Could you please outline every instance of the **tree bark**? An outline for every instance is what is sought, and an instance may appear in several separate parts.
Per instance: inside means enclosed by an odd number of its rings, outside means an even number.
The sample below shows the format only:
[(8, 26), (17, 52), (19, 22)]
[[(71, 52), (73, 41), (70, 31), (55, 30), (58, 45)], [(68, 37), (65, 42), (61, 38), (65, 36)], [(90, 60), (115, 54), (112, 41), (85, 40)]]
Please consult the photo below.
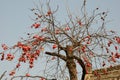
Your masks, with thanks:
[(66, 63), (69, 71), (70, 79), (71, 80), (78, 80), (77, 75), (76, 65), (73, 59), (68, 59)]
[(73, 50), (73, 46), (67, 46), (66, 49), (66, 58), (67, 56), (66, 64), (69, 72), (70, 78), (70, 80), (78, 80), (77, 73), (76, 65), (74, 60), (73, 53), (72, 48)]
[(74, 59), (76, 59), (82, 68), (83, 72), (82, 70), (83, 74), (82, 72), (82, 76), (81, 80), (84, 80), (85, 79), (86, 71), (85, 65), (83, 61), (79, 58), (75, 56), (74, 55)]

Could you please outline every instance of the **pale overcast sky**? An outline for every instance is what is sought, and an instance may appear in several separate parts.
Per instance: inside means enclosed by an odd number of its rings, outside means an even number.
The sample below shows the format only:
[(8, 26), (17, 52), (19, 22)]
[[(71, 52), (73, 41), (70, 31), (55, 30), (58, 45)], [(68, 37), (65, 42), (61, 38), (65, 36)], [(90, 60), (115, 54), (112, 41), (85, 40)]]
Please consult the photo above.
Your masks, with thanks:
[[(35, 7), (34, 2), (36, 3), (39, 1), (37, 0), (0, 0), (0, 44), (5, 43), (11, 46), (21, 38), (19, 37), (24, 37), (26, 32), (28, 32), (30, 29), (30, 27), (33, 22), (29, 17), (29, 16), (33, 15), (30, 11), (29, 9)], [(108, 15), (109, 15), (108, 18), (109, 19), (113, 21), (107, 26), (110, 26), (110, 28), (115, 30), (119, 32), (120, 30), (120, 0), (87, 0), (87, 9), (89, 10), (88, 14), (90, 12), (97, 7), (101, 8), (100, 9), (100, 11), (110, 11)], [(55, 8), (57, 4), (58, 6), (59, 4), (59, 9), (60, 13), (58, 15), (59, 19), (62, 21), (64, 20), (66, 15), (65, 12), (67, 6), (66, 5), (66, 4), (69, 5), (70, 8), (73, 13), (78, 15), (78, 12), (81, 4), (82, 3), (80, 2), (84, 0), (50, 0), (53, 8)], [(6, 66), (0, 65), (0, 66), (4, 67), (4, 69), (8, 68), (8, 66)], [(44, 0), (38, 0), (44, 2), (46, 1)], [(0, 47), (0, 51), (1, 53), (1, 49)], [(0, 72), (1, 74), (1, 70), (0, 68)]]
[[(5, 43), (9, 45), (11, 45), (12, 44), (20, 39), (20, 37), (25, 35), (25, 33), (29, 27), (33, 22), (32, 21), (32, 20), (28, 17), (32, 15), (32, 14), (29, 9), (34, 7), (35, 6), (34, 3), (35, 1), (37, 4), (38, 0), (0, 0), (0, 45), (1, 43)], [(120, 9), (119, 11), (120, 4), (120, 0), (86, 0), (88, 1), (87, 5), (88, 4), (87, 8), (91, 11), (93, 11), (91, 10), (97, 7), (99, 7), (102, 12), (102, 10), (104, 11), (108, 11), (106, 10), (110, 11), (109, 13), (109, 17), (107, 17), (113, 21), (111, 23), (115, 30), (116, 28), (118, 32), (120, 27), (120, 23), (119, 25), (120, 17)], [(59, 5), (61, 7), (59, 8), (60, 12), (61, 12), (59, 17), (62, 19), (66, 16), (65, 11), (66, 7), (65, 5), (67, 1), (69, 5), (72, 12), (73, 10), (74, 14), (75, 12), (76, 14), (80, 6), (82, 0), (51, 0), (52, 6), (55, 7), (57, 6), (55, 5)], [(41, 0), (39, 1), (45, 2), (45, 0)]]

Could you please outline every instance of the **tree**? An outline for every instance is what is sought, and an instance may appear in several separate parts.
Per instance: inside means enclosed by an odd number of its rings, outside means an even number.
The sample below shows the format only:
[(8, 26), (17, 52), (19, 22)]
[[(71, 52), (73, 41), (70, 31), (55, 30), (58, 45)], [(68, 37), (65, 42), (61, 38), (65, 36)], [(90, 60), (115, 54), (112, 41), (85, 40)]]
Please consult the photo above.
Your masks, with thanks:
[[(119, 63), (120, 53), (120, 47), (119, 49), (120, 42), (120, 38), (115, 31), (106, 29), (106, 17), (108, 13), (109, 12), (98, 12), (99, 8), (96, 8), (91, 15), (88, 15), (86, 9), (86, 0), (84, 0), (83, 5), (81, 9), (82, 17), (77, 16), (73, 17), (73, 15), (69, 12), (68, 11), (68, 16), (69, 20), (64, 24), (63, 24), (56, 19), (55, 15), (57, 14), (58, 8), (58, 6), (56, 10), (52, 10), (49, 4), (50, 2), (47, 3), (47, 11), (44, 11), (43, 7), (41, 5), (40, 9), (39, 7), (31, 9), (31, 10), (35, 15), (37, 17), (31, 27), (40, 31), (33, 33), (27, 33), (28, 37), (27, 39), (23, 39), (11, 47), (9, 47), (5, 44), (1, 44), (4, 51), (0, 53), (1, 57), (1, 61), (4, 60), (12, 61), (16, 59), (17, 63), (15, 67), (8, 75), (12, 76), (11, 80), (18, 78), (24, 79), (25, 78), (37, 78), (41, 80), (68, 80), (66, 79), (75, 80), (79, 80), (79, 72), (78, 68), (82, 67), (82, 75), (81, 80), (85, 80), (85, 74), (89, 73), (88, 72), (86, 67), (91, 67), (96, 66), (96, 68), (104, 67), (113, 66), (112, 63), (117, 64)], [(39, 75), (33, 76), (28, 73), (24, 75), (20, 76), (20, 75), (17, 76), (15, 75), (17, 71), (23, 63), (29, 64), (28, 67), (30, 69), (34, 68), (35, 62), (40, 60), (40, 59), (44, 57), (45, 57), (45, 61), (44, 63), (46, 64), (44, 72), (44, 76)], [(95, 72), (95, 76), (99, 76), (99, 73)], [(19, 56), (16, 55), (19, 54)], [(53, 69), (52, 71), (50, 70)]]

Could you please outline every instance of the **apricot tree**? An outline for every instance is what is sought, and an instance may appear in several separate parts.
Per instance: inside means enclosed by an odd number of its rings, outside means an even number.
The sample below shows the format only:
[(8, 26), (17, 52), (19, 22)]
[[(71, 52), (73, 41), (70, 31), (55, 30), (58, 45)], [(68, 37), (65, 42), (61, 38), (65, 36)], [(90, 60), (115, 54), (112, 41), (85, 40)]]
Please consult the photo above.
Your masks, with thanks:
[[(44, 11), (43, 6), (31, 9), (31, 11), (35, 14), (36, 18), (34, 20), (34, 24), (32, 24), (31, 28), (32, 28), (38, 31), (38, 32), (31, 33), (27, 33), (28, 37), (28, 38), (22, 40), (17, 42), (16, 44), (11, 47), (9, 47), (5, 44), (1, 44), (4, 51), (0, 53), (1, 57), (1, 61), (6, 60), (11, 61), (16, 60), (17, 65), (16, 63), (15, 67), (9, 74), (11, 77), (12, 75), (11, 80), (13, 80), (17, 78), (21, 80), (25, 78), (29, 79), (50, 80), (80, 80), (78, 79), (84, 80), (85, 76), (85, 74), (89, 74), (86, 67), (92, 67), (96, 68), (107, 67), (112, 66), (119, 63), (120, 53), (120, 38), (115, 31), (107, 29), (106, 26), (106, 17), (108, 13), (109, 12), (98, 12), (99, 8), (94, 9), (91, 15), (88, 15), (86, 9), (86, 0), (84, 0), (83, 7), (82, 5), (81, 11), (82, 15), (81, 17), (77, 16), (73, 17), (75, 16), (69, 12), (68, 15), (68, 20), (64, 24), (57, 20), (55, 15), (56, 15), (59, 10), (57, 6), (57, 10), (52, 10), (49, 4), (50, 2), (47, 3), (47, 11)], [(41, 66), (44, 70), (43, 69), (44, 76), (38, 75), (33, 76), (27, 72), (23, 75), (20, 75), (16, 76), (16, 74), (21, 67), (23, 63), (29, 64), (28, 65), (27, 69), (34, 69), (36, 63), (34, 62), (38, 62), (42, 59), (43, 59), (45, 64), (45, 66)], [(99, 73), (95, 72), (95, 76), (99, 76)], [(103, 72), (107, 74), (107, 71)], [(80, 69), (78, 68), (82, 68), (82, 70)], [(41, 65), (41, 63), (38, 64)], [(82, 77), (79, 76), (81, 75)]]

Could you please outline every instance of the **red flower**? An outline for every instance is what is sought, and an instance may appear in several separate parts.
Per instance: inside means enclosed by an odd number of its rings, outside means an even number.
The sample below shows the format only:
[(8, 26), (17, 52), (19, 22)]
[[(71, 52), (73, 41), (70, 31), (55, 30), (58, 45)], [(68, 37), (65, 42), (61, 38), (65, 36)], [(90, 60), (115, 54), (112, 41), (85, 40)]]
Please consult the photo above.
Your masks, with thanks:
[(87, 62), (86, 65), (87, 67), (91, 67), (92, 66), (90, 62)]
[(82, 47), (81, 49), (83, 53), (84, 52), (86, 51), (86, 46), (85, 45), (83, 46)]
[(41, 31), (42, 32), (48, 31), (47, 30), (46, 26), (45, 28), (42, 28)]
[(19, 62), (16, 66), (16, 68), (19, 68), (20, 67), (20, 63)]
[(25, 76), (28, 77), (31, 75), (28, 73), (27, 72)]
[(14, 70), (10, 72), (9, 75), (12, 76), (16, 73), (15, 72)]
[(115, 50), (118, 50), (118, 48), (119, 47), (115, 46)]
[(40, 54), (40, 50), (36, 50), (35, 53), (38, 57)]
[(118, 59), (120, 58), (120, 54), (118, 52), (115, 54), (115, 58), (119, 58)]
[(113, 55), (112, 54), (111, 60), (114, 62), (116, 62), (115, 56)]
[(108, 46), (109, 48), (112, 43), (112, 41), (110, 41), (108, 42)]
[(104, 67), (106, 65), (104, 61), (103, 62), (102, 66)]
[(34, 27), (36, 29), (40, 27), (40, 24), (38, 23), (36, 23), (31, 26)]
[(40, 78), (40, 80), (45, 80), (45, 78)]
[(50, 16), (52, 14), (51, 10), (48, 10), (47, 15), (48, 16)]
[(57, 48), (57, 45), (55, 43), (52, 47), (53, 49)]
[(9, 53), (10, 54), (7, 54), (6, 60), (10, 61), (14, 59), (14, 55), (13, 55)]
[(116, 40), (119, 45), (120, 43), (120, 37), (116, 37)]
[(2, 46), (3, 50), (7, 50), (8, 48), (9, 47), (5, 44), (0, 45)]
[(67, 26), (67, 28), (66, 26), (64, 30), (66, 31), (70, 30), (70, 27)]
[(17, 47), (22, 48), (23, 44), (20, 42), (18, 42), (17, 45)]
[(22, 45), (22, 49), (25, 53), (26, 52), (31, 50), (31, 47), (26, 45), (24, 45), (23, 47)]
[(55, 31), (55, 34), (59, 34), (60, 32), (59, 28), (58, 30), (57, 28)]
[(30, 63), (29, 68), (33, 68), (33, 66), (35, 65), (31, 64)]
[(80, 26), (84, 26), (83, 25), (81, 21), (77, 21)]

